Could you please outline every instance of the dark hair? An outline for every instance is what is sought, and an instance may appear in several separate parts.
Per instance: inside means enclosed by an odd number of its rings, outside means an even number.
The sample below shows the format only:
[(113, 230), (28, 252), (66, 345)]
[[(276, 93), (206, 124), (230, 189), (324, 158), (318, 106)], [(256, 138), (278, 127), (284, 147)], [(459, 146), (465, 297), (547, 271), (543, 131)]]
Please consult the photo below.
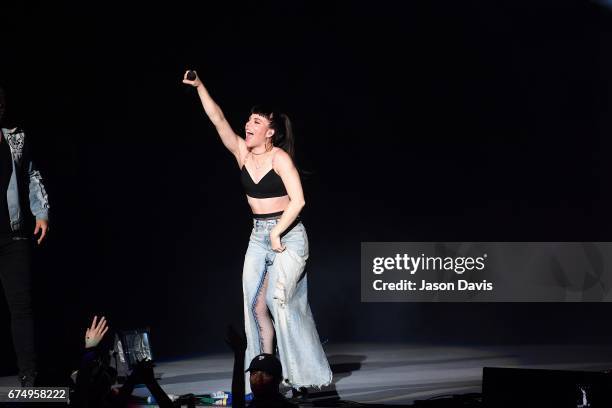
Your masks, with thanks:
[(272, 143), (273, 145), (281, 148), (290, 155), (293, 160), (294, 156), (294, 137), (291, 122), (288, 116), (270, 106), (264, 105), (256, 105), (251, 108), (250, 114), (256, 114), (265, 117), (270, 123), (270, 128), (274, 130), (274, 133), (272, 137)]

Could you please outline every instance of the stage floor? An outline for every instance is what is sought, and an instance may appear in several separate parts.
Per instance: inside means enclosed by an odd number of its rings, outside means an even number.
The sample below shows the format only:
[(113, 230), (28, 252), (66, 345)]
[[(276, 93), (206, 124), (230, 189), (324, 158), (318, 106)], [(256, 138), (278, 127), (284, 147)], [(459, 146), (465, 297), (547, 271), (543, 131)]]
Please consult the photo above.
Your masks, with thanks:
[[(444, 395), (477, 392), (481, 390), (482, 368), (486, 366), (598, 371), (612, 368), (612, 346), (545, 345), (499, 346), (434, 346), (410, 344), (336, 344), (325, 347), (334, 375), (333, 385), (319, 393), (314, 392), (311, 397), (321, 403), (326, 399), (331, 407), (334, 398), (368, 404), (407, 405), (415, 401)], [(157, 363), (156, 372), (162, 376), (160, 383), (166, 392), (179, 395), (188, 393), (201, 394), (231, 389), (232, 356), (227, 353), (207, 355)], [(0, 386), (15, 386), (15, 377), (1, 377)], [(149, 395), (146, 388), (137, 388), (133, 394), (143, 396)]]

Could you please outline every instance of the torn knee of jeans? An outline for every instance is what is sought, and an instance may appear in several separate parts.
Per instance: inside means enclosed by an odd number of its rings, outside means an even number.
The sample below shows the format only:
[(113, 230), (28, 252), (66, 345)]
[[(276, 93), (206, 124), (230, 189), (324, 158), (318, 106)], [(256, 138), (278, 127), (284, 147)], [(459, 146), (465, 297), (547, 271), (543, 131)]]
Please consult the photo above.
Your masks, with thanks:
[(287, 303), (285, 286), (282, 282), (278, 281), (277, 280), (274, 291), (274, 296), (273, 298), (282, 306), (283, 306)]

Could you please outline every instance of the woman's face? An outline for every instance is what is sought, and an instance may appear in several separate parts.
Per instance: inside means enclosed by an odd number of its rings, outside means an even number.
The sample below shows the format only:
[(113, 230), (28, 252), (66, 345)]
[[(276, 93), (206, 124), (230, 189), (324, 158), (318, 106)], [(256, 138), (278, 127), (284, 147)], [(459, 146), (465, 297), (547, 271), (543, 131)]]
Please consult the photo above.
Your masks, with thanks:
[(269, 124), (270, 124), (269, 120), (262, 116), (257, 114), (251, 114), (251, 115), (245, 125), (245, 141), (248, 148), (251, 148), (259, 146), (265, 146), (267, 137), (268, 139), (274, 134), (274, 130), (270, 129)]

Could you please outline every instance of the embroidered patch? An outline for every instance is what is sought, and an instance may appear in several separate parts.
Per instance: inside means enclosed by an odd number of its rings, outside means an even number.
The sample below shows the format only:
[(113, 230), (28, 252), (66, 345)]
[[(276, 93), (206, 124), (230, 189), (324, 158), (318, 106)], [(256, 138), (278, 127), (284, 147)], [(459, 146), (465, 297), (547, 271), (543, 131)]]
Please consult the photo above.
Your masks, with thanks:
[(14, 155), (15, 160), (20, 160), (23, 154), (24, 142), (25, 137), (24, 133), (10, 133), (6, 135), (6, 139), (12, 151), (13, 157)]

